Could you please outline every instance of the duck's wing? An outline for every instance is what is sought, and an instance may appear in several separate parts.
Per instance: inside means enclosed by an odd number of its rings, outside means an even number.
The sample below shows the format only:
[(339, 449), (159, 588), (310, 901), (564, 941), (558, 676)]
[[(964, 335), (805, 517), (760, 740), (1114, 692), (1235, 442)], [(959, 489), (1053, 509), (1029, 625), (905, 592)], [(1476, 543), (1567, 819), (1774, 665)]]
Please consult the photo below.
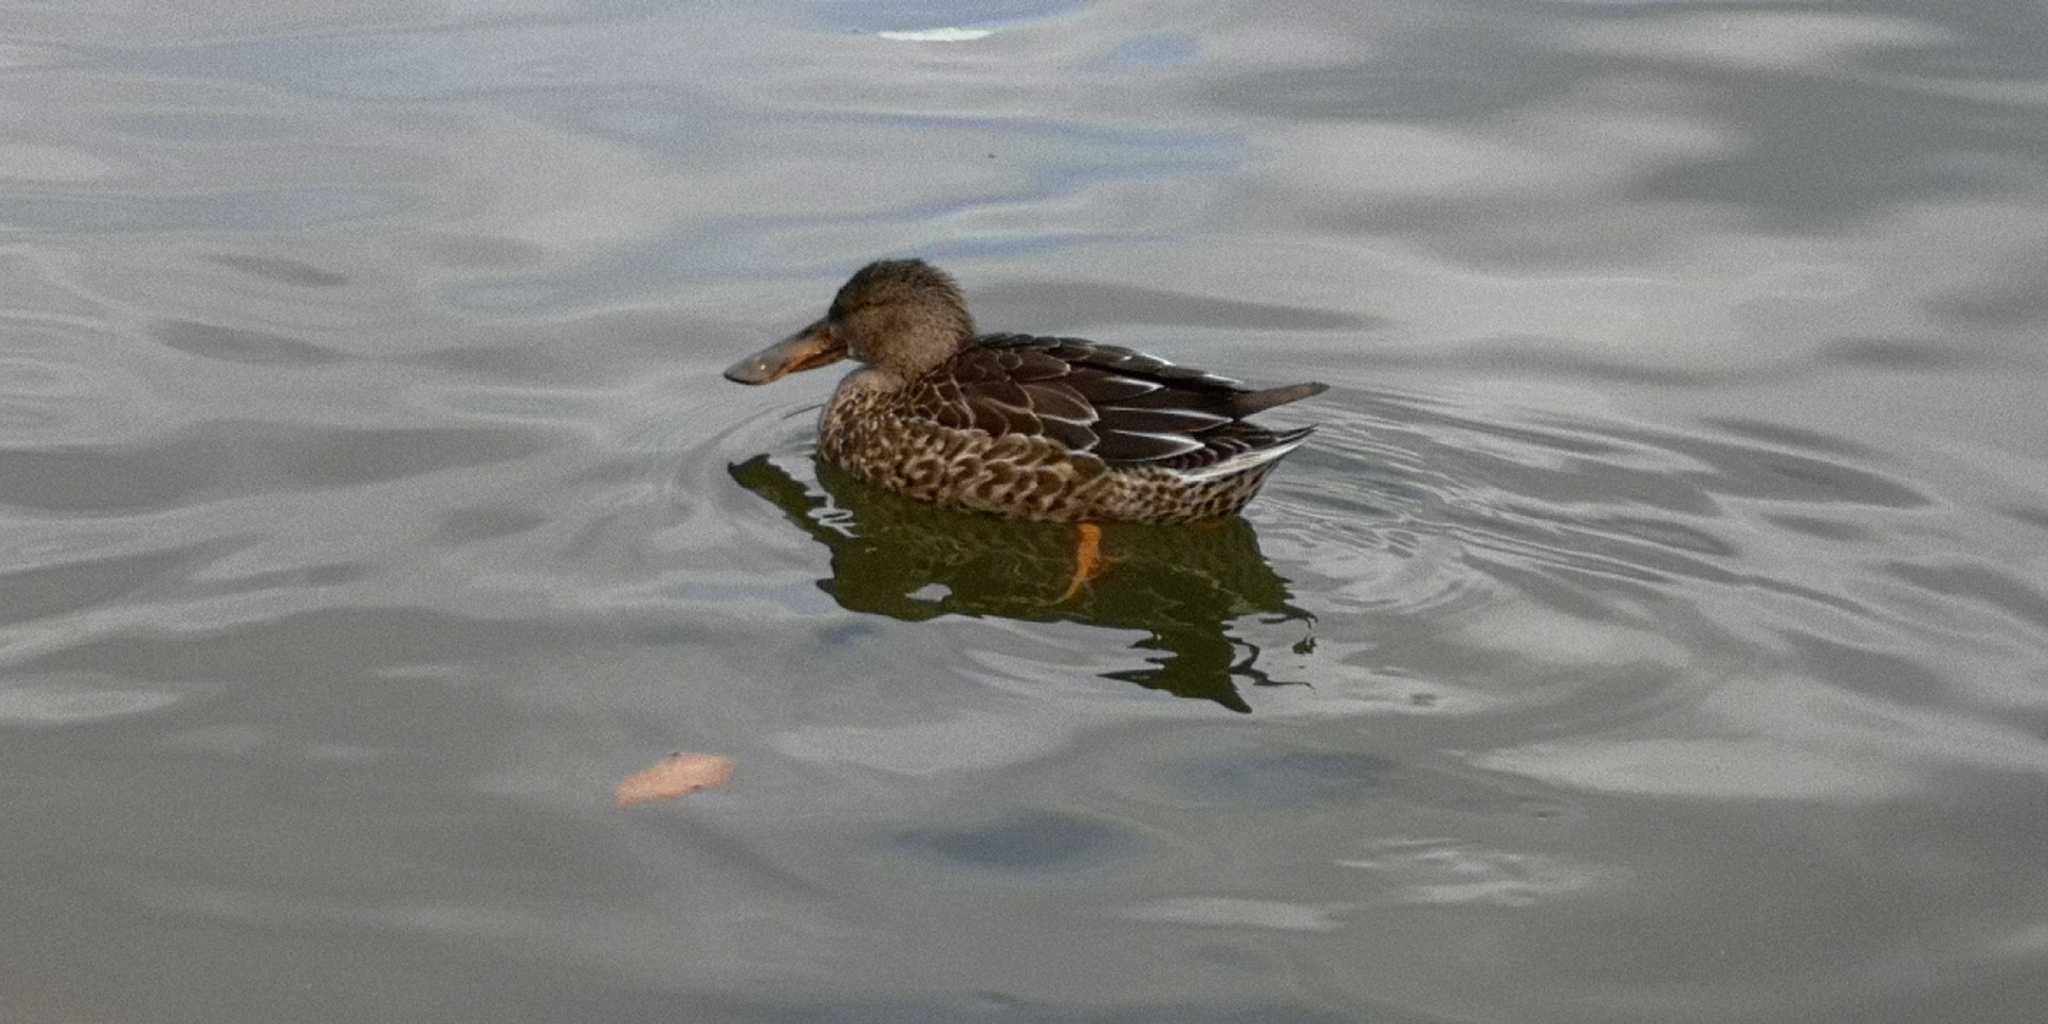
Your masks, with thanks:
[(1319, 383), (1252, 391), (1233, 379), (1185, 367), (1129, 349), (1072, 338), (999, 335), (985, 337), (921, 379), (907, 396), (918, 413), (950, 428), (983, 430), (995, 438), (1011, 435), (1046, 437), (1074, 452), (1091, 454), (1112, 465), (1147, 464), (1191, 472), (1244, 463), (1247, 456), (1269, 451), (1273, 459), (1298, 445), (1312, 427), (1276, 433), (1243, 421), (1244, 416), (1324, 391)]

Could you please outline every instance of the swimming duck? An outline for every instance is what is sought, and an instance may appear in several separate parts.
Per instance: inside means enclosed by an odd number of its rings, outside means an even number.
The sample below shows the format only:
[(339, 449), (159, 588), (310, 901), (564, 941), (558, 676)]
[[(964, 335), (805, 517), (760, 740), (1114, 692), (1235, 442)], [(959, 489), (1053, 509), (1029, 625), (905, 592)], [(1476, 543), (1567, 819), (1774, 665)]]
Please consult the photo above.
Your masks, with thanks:
[(824, 460), (890, 490), (939, 506), (1041, 521), (1187, 523), (1231, 516), (1249, 502), (1281, 459), (1305, 442), (1313, 426), (1277, 431), (1255, 426), (1244, 417), (1323, 392), (1327, 385), (1312, 382), (1255, 391), (1229, 379), (1124, 348), (1075, 338), (1006, 334), (978, 335), (955, 279), (920, 259), (874, 261), (857, 272), (839, 289), (824, 317), (725, 370), (725, 378), (753, 386), (849, 357), (865, 365), (844, 377), (820, 416), (819, 453)]

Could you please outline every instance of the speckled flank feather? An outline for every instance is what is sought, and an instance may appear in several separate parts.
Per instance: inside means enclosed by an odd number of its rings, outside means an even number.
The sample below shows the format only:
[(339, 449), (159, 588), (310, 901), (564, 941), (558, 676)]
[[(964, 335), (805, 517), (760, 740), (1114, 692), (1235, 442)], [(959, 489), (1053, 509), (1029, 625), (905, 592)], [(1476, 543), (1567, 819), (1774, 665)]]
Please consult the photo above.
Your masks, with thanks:
[(937, 506), (1042, 521), (1134, 521), (1154, 523), (1185, 523), (1233, 515), (1252, 499), (1277, 463), (1272, 460), (1235, 472), (1200, 477), (1157, 466), (1111, 466), (1096, 456), (1074, 452), (1046, 438), (1009, 435), (992, 438), (980, 430), (949, 428), (888, 410), (886, 402), (865, 394), (831, 405), (822, 419), (819, 448), (826, 460), (888, 489)]
[[(1304, 442), (1313, 427), (1275, 432), (1248, 422), (1244, 416), (1324, 391), (1319, 383), (1261, 390), (1126, 349), (1079, 339), (1005, 335), (976, 337), (952, 280), (916, 260), (871, 264), (840, 290), (826, 319), (810, 329), (872, 366), (845, 379), (821, 415), (819, 447), (824, 459), (891, 490), (939, 506), (1035, 520), (1185, 523), (1233, 515), (1252, 499), (1281, 459)], [(757, 383), (762, 356), (737, 364), (728, 376)]]

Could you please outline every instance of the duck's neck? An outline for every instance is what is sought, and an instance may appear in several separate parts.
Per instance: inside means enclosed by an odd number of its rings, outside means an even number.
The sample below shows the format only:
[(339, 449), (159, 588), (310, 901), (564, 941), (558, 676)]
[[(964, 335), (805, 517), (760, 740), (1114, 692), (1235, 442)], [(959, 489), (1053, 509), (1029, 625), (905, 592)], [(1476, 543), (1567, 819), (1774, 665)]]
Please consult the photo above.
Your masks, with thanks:
[(902, 389), (910, 382), (899, 372), (885, 367), (869, 365), (861, 367), (847, 374), (835, 388), (833, 403), (855, 396), (890, 392)]

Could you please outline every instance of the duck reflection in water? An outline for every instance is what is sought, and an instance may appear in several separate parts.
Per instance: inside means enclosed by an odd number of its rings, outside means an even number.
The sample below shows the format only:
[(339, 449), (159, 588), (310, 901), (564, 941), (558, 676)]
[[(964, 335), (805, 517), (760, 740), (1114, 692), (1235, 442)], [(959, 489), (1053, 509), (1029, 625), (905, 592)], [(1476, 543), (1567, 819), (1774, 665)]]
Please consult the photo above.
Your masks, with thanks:
[(814, 460), (821, 496), (762, 455), (729, 468), (736, 482), (777, 506), (794, 524), (831, 550), (833, 574), (818, 585), (846, 609), (916, 622), (947, 614), (1001, 617), (1034, 622), (1067, 621), (1150, 633), (1136, 647), (1163, 652), (1146, 667), (1106, 675), (1179, 696), (1210, 700), (1241, 713), (1251, 711), (1237, 684), (1274, 685), (1258, 664), (1260, 647), (1228, 633), (1234, 620), (1263, 613), (1273, 622), (1301, 622), (1305, 641), (1312, 616), (1291, 604), (1287, 583), (1263, 560), (1251, 524), (1236, 516), (1193, 527), (1111, 523), (1100, 525), (1099, 552), (1105, 563), (1086, 585), (1074, 589), (1075, 525), (1010, 521), (928, 507), (870, 484), (821, 460)]

